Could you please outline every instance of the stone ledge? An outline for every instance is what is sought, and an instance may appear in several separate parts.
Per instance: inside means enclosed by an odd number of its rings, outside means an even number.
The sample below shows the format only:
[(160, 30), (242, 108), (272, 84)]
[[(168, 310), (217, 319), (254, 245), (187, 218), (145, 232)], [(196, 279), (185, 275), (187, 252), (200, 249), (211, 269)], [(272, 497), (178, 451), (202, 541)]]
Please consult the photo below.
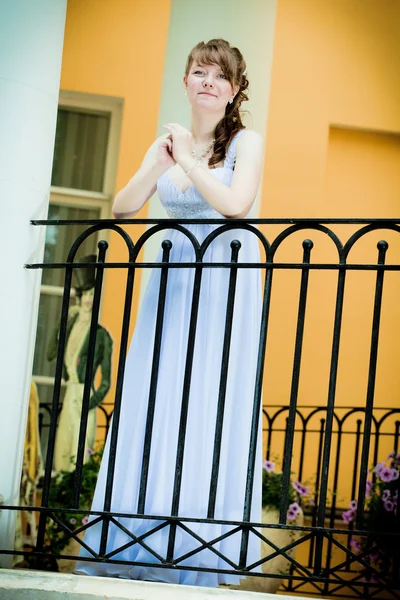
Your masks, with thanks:
[[(258, 593), (235, 590), (177, 585), (111, 578), (80, 576), (75, 575), (14, 569), (10, 570), (0, 568), (0, 600), (161, 600), (224, 600), (274, 600), (277, 596), (270, 594)], [(288, 600), (293, 596), (279, 595), (280, 600)], [(305, 600), (307, 599), (296, 596), (296, 600)]]

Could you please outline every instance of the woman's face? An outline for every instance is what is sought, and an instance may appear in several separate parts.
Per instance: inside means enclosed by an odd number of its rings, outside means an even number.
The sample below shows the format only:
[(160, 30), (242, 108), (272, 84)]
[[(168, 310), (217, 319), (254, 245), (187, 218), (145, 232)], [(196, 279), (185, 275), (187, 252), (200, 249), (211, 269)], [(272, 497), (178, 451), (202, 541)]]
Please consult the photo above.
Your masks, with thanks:
[(237, 85), (233, 90), (230, 83), (226, 78), (220, 66), (216, 64), (212, 65), (202, 65), (196, 62), (193, 62), (187, 77), (184, 77), (184, 83), (187, 90), (188, 98), (193, 107), (200, 107), (205, 108), (211, 111), (225, 111), (225, 108), (229, 101), (240, 89)]

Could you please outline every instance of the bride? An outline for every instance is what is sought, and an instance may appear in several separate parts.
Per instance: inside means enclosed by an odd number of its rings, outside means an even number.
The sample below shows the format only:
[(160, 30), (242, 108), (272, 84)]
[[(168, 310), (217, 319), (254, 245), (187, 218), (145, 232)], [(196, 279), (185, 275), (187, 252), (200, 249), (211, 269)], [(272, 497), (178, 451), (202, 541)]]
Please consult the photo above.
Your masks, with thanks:
[[(261, 431), (259, 423), (252, 495), (246, 489), (261, 313), (260, 274), (257, 268), (203, 268), (199, 277), (190, 266), (186, 268), (170, 268), (168, 274), (155, 403), (150, 417), (149, 400), (160, 277), (160, 268), (152, 270), (126, 361), (110, 511), (136, 516), (116, 517), (108, 525), (106, 542), (102, 546), (111, 562), (96, 562), (91, 553), (82, 548), (75, 573), (209, 586), (238, 582), (239, 577), (226, 572), (234, 568), (249, 566), (260, 560), (260, 539), (251, 531), (246, 552), (241, 551), (242, 531), (233, 525), (214, 521), (244, 521), (246, 501), (251, 522), (261, 522)], [(115, 198), (112, 212), (116, 218), (132, 218), (156, 191), (170, 218), (180, 219), (240, 219), (251, 214), (261, 176), (263, 144), (261, 136), (242, 124), (240, 106), (247, 98), (248, 83), (246, 64), (240, 51), (221, 38), (195, 45), (188, 57), (183, 82), (192, 110), (190, 130), (177, 123), (165, 124), (166, 133), (157, 139), (148, 150), (139, 169)], [(258, 240), (254, 229), (239, 220), (231, 229), (222, 230), (216, 224), (185, 224), (185, 231), (169, 225), (164, 238), (172, 243), (169, 252), (169, 262), (260, 262)], [(108, 435), (91, 510), (103, 511), (110, 440)], [(84, 542), (97, 554), (101, 548), (102, 523), (91, 516)], [(226, 317), (228, 300), (233, 311), (232, 328), (226, 343)], [(191, 336), (190, 323), (196, 327), (195, 342)], [(224, 355), (229, 369), (220, 369)], [(141, 487), (143, 468), (148, 475)], [(156, 261), (162, 261), (163, 248)]]

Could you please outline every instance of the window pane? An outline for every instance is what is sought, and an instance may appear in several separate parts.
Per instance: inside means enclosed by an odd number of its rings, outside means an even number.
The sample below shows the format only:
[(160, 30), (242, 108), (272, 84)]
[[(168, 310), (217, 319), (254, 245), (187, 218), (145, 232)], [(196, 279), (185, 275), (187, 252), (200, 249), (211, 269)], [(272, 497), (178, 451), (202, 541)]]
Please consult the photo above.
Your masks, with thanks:
[(62, 187), (100, 192), (103, 190), (106, 156), (108, 141), (110, 121), (110, 113), (97, 113), (79, 112), (72, 109), (60, 106), (58, 112), (54, 152), (52, 179), (52, 185)]
[[(55, 329), (59, 326), (61, 314), (62, 296), (42, 293), (40, 299), (34, 359), (33, 375), (54, 376), (56, 360), (49, 362), (47, 358), (48, 352)], [(47, 226), (44, 259), (44, 263), (65, 262), (70, 248), (77, 236), (87, 228), (82, 225), (73, 225), (61, 226)], [(95, 219), (100, 217), (100, 208), (91, 209), (78, 207), (73, 207), (51, 204), (49, 208), (49, 219)], [(64, 269), (43, 269), (42, 283), (47, 285), (64, 286)], [(81, 258), (88, 254), (97, 253), (97, 233), (88, 237), (78, 251), (77, 258)], [(71, 305), (75, 304), (75, 299), (71, 298)], [(73, 275), (73, 287), (75, 282)]]
[[(87, 229), (87, 226), (81, 225), (69, 225), (65, 226), (51, 225), (46, 227), (46, 236), (44, 256), (44, 263), (50, 263), (65, 262), (72, 244), (81, 233)], [(100, 218), (100, 208), (92, 208), (70, 207), (62, 205), (50, 204), (48, 216), (48, 220), (85, 219), (96, 219)], [(63, 286), (64, 282), (64, 270), (60, 269), (44, 269), (42, 276), (42, 284), (58, 286)], [(78, 258), (91, 253), (97, 253), (97, 243), (98, 239), (96, 234), (89, 236), (81, 246), (77, 254)]]

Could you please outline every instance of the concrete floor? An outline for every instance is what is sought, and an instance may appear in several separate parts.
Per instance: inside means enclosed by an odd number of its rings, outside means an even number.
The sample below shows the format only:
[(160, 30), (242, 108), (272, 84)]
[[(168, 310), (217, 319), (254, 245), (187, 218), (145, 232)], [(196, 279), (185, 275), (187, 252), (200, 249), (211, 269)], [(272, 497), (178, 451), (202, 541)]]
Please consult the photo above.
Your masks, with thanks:
[[(70, 574), (12, 569), (0, 569), (0, 600), (161, 600), (273, 600), (278, 597), (274, 595), (236, 590), (177, 585), (110, 578), (77, 576)], [(279, 595), (280, 600), (294, 598), (290, 596)], [(297, 595), (297, 600), (302, 599)]]

